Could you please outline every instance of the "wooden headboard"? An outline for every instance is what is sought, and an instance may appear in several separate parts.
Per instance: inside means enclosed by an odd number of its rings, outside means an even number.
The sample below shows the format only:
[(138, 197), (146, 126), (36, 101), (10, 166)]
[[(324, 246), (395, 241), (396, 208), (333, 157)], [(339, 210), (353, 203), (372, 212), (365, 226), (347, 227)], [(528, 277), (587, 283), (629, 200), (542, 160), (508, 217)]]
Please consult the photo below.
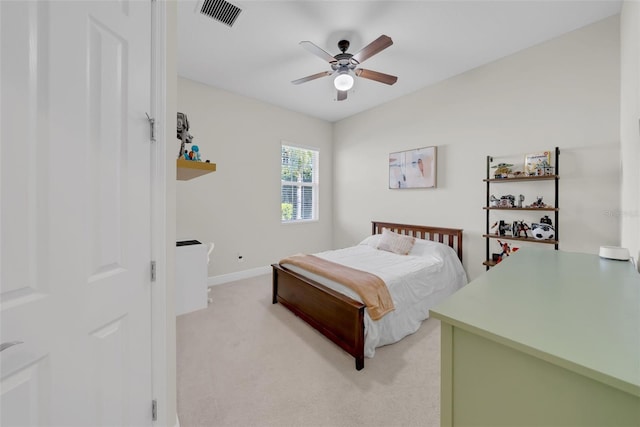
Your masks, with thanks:
[(417, 238), (439, 242), (447, 245), (455, 250), (461, 262), (462, 260), (462, 234), (463, 230), (459, 229), (414, 225), (392, 223), (372, 221), (372, 235), (381, 234), (383, 229), (386, 228), (398, 234), (407, 235)]

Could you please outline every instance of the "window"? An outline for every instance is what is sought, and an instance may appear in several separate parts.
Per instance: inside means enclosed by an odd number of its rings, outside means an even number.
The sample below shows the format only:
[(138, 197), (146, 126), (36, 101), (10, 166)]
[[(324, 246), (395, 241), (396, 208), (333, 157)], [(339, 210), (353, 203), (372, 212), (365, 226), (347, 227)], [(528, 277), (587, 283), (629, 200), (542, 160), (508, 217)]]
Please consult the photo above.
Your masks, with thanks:
[(281, 151), (281, 219), (283, 223), (312, 220), (316, 220), (318, 216), (318, 162), (319, 152), (315, 150), (282, 144)]

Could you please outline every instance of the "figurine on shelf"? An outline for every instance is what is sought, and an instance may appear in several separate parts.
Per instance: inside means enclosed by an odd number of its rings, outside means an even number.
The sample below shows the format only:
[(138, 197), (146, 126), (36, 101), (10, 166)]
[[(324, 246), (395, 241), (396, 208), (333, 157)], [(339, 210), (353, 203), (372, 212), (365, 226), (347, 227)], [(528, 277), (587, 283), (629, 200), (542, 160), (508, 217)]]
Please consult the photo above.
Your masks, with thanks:
[(527, 207), (531, 208), (544, 208), (549, 207), (543, 201), (543, 197), (541, 196), (537, 196), (536, 201), (532, 203), (532, 204)]
[(538, 163), (536, 167), (536, 171), (538, 176), (549, 175), (553, 175), (553, 171), (554, 169), (545, 158)]
[(532, 225), (532, 233), (534, 238), (540, 240), (551, 240), (555, 238), (555, 230), (553, 226), (548, 224), (534, 223)]
[(513, 208), (515, 204), (515, 197), (512, 195), (503, 195), (505, 196), (501, 196), (498, 207), (509, 208)]
[(188, 161), (188, 155), (184, 155), (184, 153), (188, 153), (186, 149), (185, 150), (185, 145), (192, 142), (193, 136), (189, 132), (189, 123), (186, 114), (178, 112), (177, 115), (177, 138), (181, 141), (181, 145), (178, 157), (185, 157)]
[(492, 225), (491, 230), (492, 230), (497, 227), (495, 234), (501, 236), (506, 236), (507, 232), (511, 232), (511, 225), (506, 223), (502, 220), (496, 222)]
[(511, 247), (508, 243), (497, 240), (498, 243), (501, 247), (501, 252), (499, 255), (497, 262), (498, 263), (503, 259), (511, 254)]
[(519, 220), (521, 221), (514, 221), (512, 225), (512, 233), (513, 237), (523, 237), (527, 238), (529, 237), (527, 233), (530, 229), (529, 225), (524, 222), (525, 221)]
[(494, 178), (498, 179), (507, 178), (509, 174), (513, 173), (512, 172), (511, 168), (514, 164), (500, 163), (491, 167), (495, 169), (496, 169), (494, 173)]
[(552, 225), (552, 220), (548, 217), (550, 216), (546, 215), (540, 219), (540, 223), (543, 224)]
[(518, 208), (522, 208), (523, 207), (523, 203), (525, 199), (524, 195), (520, 194), (518, 198)]
[(489, 201), (489, 206), (492, 207), (498, 207), (499, 205), (500, 200), (493, 195), (491, 195)]
[(189, 160), (197, 161), (201, 161), (199, 150), (199, 148), (197, 145), (193, 145), (192, 148), (192, 152), (191, 150), (192, 155), (190, 157), (192, 158)]

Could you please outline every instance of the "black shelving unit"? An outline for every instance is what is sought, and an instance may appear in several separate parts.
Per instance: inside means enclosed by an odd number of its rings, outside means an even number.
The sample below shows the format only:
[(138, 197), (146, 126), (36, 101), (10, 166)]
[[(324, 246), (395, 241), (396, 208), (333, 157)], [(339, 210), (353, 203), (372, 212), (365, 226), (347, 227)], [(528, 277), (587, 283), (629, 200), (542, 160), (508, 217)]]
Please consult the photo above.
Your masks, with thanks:
[[(483, 265), (485, 265), (487, 270), (496, 264), (491, 258), (490, 243), (492, 239), (497, 239), (529, 242), (554, 245), (556, 251), (559, 247), (559, 157), (560, 151), (558, 147), (555, 147), (554, 154), (554, 174), (537, 176), (522, 176), (510, 178), (491, 178), (491, 165), (494, 160), (492, 156), (487, 156), (486, 167), (486, 179), (482, 180), (486, 183), (486, 204), (484, 208), (486, 215), (486, 230), (483, 236), (486, 241), (486, 256)], [(554, 212), (554, 217), (555, 239), (543, 240), (532, 238), (493, 234), (490, 233), (491, 215), (491, 211), (513, 211), (544, 212)], [(491, 185), (496, 184), (510, 182), (531, 182), (550, 181), (554, 181), (554, 205), (551, 207), (494, 207), (490, 206)]]

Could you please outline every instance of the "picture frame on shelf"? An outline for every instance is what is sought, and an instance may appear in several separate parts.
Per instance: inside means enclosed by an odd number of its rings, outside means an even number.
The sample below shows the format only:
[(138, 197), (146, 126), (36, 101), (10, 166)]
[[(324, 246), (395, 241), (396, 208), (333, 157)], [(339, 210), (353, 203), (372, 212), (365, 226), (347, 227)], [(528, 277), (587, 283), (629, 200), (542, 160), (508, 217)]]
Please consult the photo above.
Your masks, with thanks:
[(405, 151), (389, 153), (389, 189), (428, 188), (436, 188), (437, 166), (437, 146), (430, 146)]
[(534, 153), (526, 154), (524, 160), (524, 166), (523, 171), (526, 176), (532, 176), (553, 175), (553, 168), (551, 165), (551, 151), (547, 150), (549, 151), (545, 151)]

